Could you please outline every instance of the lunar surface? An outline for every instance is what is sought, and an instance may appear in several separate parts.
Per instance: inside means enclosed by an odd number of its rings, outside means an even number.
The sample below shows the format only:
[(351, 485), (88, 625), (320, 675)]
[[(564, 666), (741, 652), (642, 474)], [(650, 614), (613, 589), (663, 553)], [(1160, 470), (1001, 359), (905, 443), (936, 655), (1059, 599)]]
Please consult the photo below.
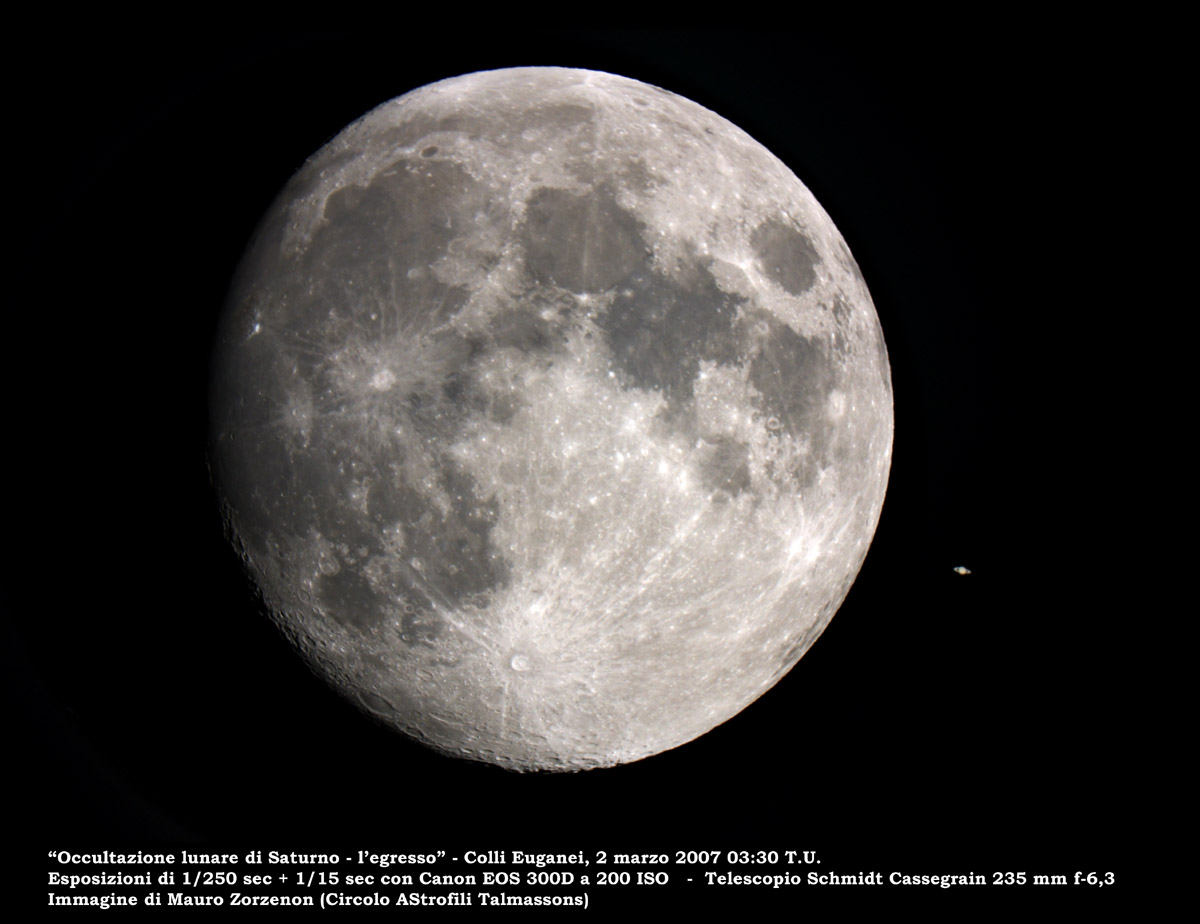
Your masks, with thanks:
[(444, 752), (522, 770), (579, 770), (633, 761), (685, 743), (737, 714), (789, 671), (826, 627), (862, 565), (883, 504), (893, 439), (890, 371), (880, 325), (859, 269), (830, 218), (787, 167), (741, 130), (690, 100), (629, 79), (583, 70), (528, 68), (470, 74), (431, 85), (384, 104), (345, 129), (302, 167), (264, 218), (231, 289), (214, 357), (212, 466), (231, 534), (272, 615), (318, 672), (380, 720)]

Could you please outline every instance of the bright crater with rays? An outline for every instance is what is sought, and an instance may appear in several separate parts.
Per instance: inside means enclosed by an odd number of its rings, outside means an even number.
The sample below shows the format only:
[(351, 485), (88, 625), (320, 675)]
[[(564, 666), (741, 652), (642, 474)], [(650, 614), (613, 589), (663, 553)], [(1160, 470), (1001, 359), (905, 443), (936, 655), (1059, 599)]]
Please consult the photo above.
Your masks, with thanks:
[(307, 161), (266, 215), (232, 286), (214, 361), (212, 461), (232, 535), (273, 616), (316, 670), (380, 720), (440, 750), (521, 770), (582, 770), (635, 760), (690, 741), (739, 712), (790, 670), (829, 622), (862, 564), (883, 503), (893, 437), (890, 374), (880, 326), (859, 270), (829, 217), (787, 168), (738, 128), (682, 97), (625, 78), (579, 70), (528, 68), (467, 75), (425, 87), (367, 113)]

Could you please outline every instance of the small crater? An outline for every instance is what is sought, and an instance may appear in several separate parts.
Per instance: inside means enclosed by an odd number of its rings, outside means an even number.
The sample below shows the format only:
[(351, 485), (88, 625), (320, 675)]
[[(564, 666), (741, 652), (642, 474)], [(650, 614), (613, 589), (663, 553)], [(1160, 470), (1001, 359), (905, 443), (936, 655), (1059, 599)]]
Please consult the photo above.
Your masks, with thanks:
[(510, 666), (513, 671), (523, 672), (530, 670), (532, 666), (530, 659), (526, 655), (518, 653), (511, 657)]
[(385, 716), (394, 714), (395, 710), (391, 703), (380, 695), (370, 691), (361, 691), (358, 695), (360, 700), (365, 707), (374, 712)]
[(432, 157), (438, 153), (439, 149), (435, 144), (424, 148), (420, 153), (421, 157), (426, 158)]

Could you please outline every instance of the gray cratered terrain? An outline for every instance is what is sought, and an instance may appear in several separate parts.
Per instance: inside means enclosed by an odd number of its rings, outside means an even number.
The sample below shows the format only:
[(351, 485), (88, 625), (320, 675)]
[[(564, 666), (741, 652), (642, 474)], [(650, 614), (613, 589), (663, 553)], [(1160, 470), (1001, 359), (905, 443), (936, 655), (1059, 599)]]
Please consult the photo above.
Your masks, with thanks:
[(878, 320), (858, 268), (827, 214), (782, 163), (734, 125), (684, 98), (632, 80), (583, 70), (528, 68), (471, 74), (427, 86), (377, 108), (344, 130), (303, 166), (265, 217), (233, 284), (215, 356), (212, 461), (231, 530), (272, 614), (318, 672), (380, 720), (443, 751), (521, 770), (575, 770), (633, 761), (689, 741), (738, 713), (787, 673), (827, 625), (861, 566), (881, 510), (892, 450), (890, 369)]

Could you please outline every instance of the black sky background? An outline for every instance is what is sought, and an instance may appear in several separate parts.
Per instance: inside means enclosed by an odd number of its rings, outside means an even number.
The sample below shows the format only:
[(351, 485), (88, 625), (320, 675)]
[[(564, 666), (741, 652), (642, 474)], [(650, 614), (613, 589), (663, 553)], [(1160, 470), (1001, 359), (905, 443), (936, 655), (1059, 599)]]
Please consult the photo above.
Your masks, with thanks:
[[(1107, 324), (1127, 247), (1096, 231), (1112, 201), (1113, 133), (1130, 111), (1124, 67), (1086, 35), (975, 27), (952, 38), (917, 27), (848, 39), (842, 32), (679, 32), (473, 31), (404, 55), (389, 32), (171, 35), (150, 43), (125, 33), (30, 38), (23, 55), (36, 63), (8, 115), (21, 130), (8, 207), (20, 237), (10, 248), (19, 287), (7, 313), (4, 372), (12, 439), (4, 453), (8, 499), (4, 650), (16, 814), (12, 844), (40, 859), (50, 847), (178, 844), (405, 850), (443, 843), (488, 847), (828, 849), (849, 869), (914, 865), (930, 871), (1010, 868), (1131, 870), (1143, 767), (1132, 579), (1113, 565), (1109, 535), (1124, 503), (1112, 450), (1135, 424), (1097, 370), (1119, 368), (1130, 348)], [(689, 745), (628, 766), (576, 775), (522, 776), (435, 755), (376, 726), (314, 679), (259, 612), (226, 541), (205, 468), (207, 354), (226, 287), (257, 220), (301, 162), (353, 118), (410, 88), (467, 71), (534, 63), (615, 71), (683, 94), (735, 122), (789, 164), (832, 216), (864, 271), (887, 337), (897, 406), (894, 458), (886, 504), (871, 553), (841, 612), (793, 672), (743, 714)]]

